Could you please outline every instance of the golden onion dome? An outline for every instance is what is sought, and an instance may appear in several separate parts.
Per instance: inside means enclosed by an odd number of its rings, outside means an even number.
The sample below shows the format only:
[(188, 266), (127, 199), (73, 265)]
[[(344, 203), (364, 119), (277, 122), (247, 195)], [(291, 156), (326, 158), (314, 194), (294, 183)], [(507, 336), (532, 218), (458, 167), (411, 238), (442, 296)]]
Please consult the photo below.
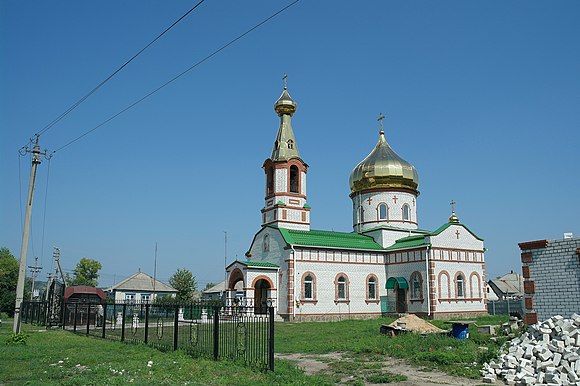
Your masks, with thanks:
[(274, 109), (279, 116), (286, 114), (292, 116), (296, 110), (297, 106), (296, 102), (292, 99), (287, 90), (285, 85), (283, 92), (274, 105)]
[(393, 151), (386, 140), (383, 129), (379, 133), (379, 141), (371, 153), (361, 162), (355, 167), (351, 173), (349, 181), (352, 194), (372, 189), (391, 188), (399, 188), (411, 190), (414, 194), (418, 195), (418, 175), (414, 166), (404, 160)]

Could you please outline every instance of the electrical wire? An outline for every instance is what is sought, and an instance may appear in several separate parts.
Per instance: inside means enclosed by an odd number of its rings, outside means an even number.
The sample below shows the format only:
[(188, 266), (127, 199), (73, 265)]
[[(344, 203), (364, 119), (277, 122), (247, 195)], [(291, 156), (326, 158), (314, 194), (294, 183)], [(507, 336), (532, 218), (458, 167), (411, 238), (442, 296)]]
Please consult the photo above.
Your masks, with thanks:
[(300, 1), (301, 0), (296, 0), (281, 9), (230, 41), (177, 75), (165, 83), (134, 102), (107, 119), (96, 126), (80, 135), (52, 152), (53, 154), (71, 145), (82, 138), (106, 124), (120, 115), (127, 111), (175, 81), (187, 73), (211, 58), (247, 35), (272, 19)]
[(112, 78), (148, 48), (158, 40), (178, 23), (192, 12), (206, 0), (201, 0), (174, 22), (144, 47), (135, 54), (122, 65), (90, 91), (49, 123), (35, 135), (40, 136), (50, 129), (57, 123), (76, 108)]

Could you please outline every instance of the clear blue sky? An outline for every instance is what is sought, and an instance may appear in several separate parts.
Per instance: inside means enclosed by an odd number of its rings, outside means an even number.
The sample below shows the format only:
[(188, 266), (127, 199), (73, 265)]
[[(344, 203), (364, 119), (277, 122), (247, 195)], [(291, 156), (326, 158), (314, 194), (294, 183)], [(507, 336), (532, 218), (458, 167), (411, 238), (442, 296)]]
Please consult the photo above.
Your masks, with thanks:
[[(243, 258), (261, 221), (264, 192), (263, 161), (269, 156), (279, 123), (272, 106), (282, 90), (282, 73), (287, 72), (289, 91), (299, 106), (292, 122), (302, 157), (309, 165), (308, 194), (313, 229), (352, 231), (348, 178), (351, 171), (376, 145), (379, 111), (384, 113), (387, 138), (396, 152), (416, 167), (420, 177), (418, 211), (421, 229), (434, 229), (448, 220), (450, 199), (456, 200), (459, 219), (485, 240), (488, 278), (521, 268), (517, 242), (561, 238), (564, 231), (580, 235), (580, 132), (580, 1), (365, 1), (302, 1), (139, 105), (52, 157), (46, 195), (48, 161), (39, 166), (28, 263), (32, 265), (34, 255), (41, 257), (44, 279), (51, 265), (52, 246), (61, 247), (64, 270), (70, 271), (83, 256), (103, 262), (101, 285), (108, 285), (141, 269), (152, 274), (155, 242), (159, 242), (158, 276), (166, 281), (179, 266), (192, 270), (201, 284), (223, 279), (224, 231), (228, 232), (228, 262)], [(30, 158), (18, 157), (18, 150), (28, 139), (96, 85), (186, 11), (195, 1), (4, 1), (0, 2), (0, 246), (8, 246), (17, 257), (20, 253), (21, 227), (19, 172), (24, 206)], [(284, 6), (290, 1), (207, 1), (56, 126), (41, 136), (41, 147), (53, 151), (128, 105)]]

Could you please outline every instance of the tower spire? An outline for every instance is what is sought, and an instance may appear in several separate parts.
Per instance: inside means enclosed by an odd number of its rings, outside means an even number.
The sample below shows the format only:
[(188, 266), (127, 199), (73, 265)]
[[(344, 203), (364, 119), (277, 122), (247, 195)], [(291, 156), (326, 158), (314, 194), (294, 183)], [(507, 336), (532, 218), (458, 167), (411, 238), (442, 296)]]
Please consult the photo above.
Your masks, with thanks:
[(284, 87), (283, 92), (275, 103), (274, 108), (276, 112), (280, 117), (280, 124), (274, 145), (271, 157), (271, 161), (286, 161), (292, 158), (300, 158), (296, 141), (291, 124), (291, 118), (296, 110), (297, 106), (296, 102), (290, 96), (287, 89), (287, 76), (285, 73), (283, 77)]

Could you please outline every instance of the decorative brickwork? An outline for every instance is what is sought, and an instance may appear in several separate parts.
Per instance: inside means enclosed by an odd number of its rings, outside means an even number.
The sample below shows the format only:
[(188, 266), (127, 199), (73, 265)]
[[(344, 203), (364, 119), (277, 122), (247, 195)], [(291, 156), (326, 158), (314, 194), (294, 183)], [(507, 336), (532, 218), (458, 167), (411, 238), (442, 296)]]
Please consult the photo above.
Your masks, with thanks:
[(525, 308), (529, 310), (532, 310), (533, 308), (533, 302), (532, 298), (528, 297), (527, 296), (524, 300)]
[(546, 248), (549, 244), (548, 240), (538, 240), (536, 241), (518, 243), (520, 250), (524, 251), (537, 249)]
[(527, 312), (524, 317), (524, 322), (529, 325), (533, 324), (538, 322), (538, 317), (537, 313), (533, 312)]
[(525, 279), (529, 279), (530, 277), (530, 267), (526, 265), (522, 266), (522, 274)]
[(529, 263), (533, 262), (533, 256), (531, 252), (522, 252), (521, 255), (521, 259), (522, 263)]
[(530, 280), (525, 280), (524, 283), (524, 293), (527, 294), (534, 294), (535, 292), (535, 285), (534, 281)]

